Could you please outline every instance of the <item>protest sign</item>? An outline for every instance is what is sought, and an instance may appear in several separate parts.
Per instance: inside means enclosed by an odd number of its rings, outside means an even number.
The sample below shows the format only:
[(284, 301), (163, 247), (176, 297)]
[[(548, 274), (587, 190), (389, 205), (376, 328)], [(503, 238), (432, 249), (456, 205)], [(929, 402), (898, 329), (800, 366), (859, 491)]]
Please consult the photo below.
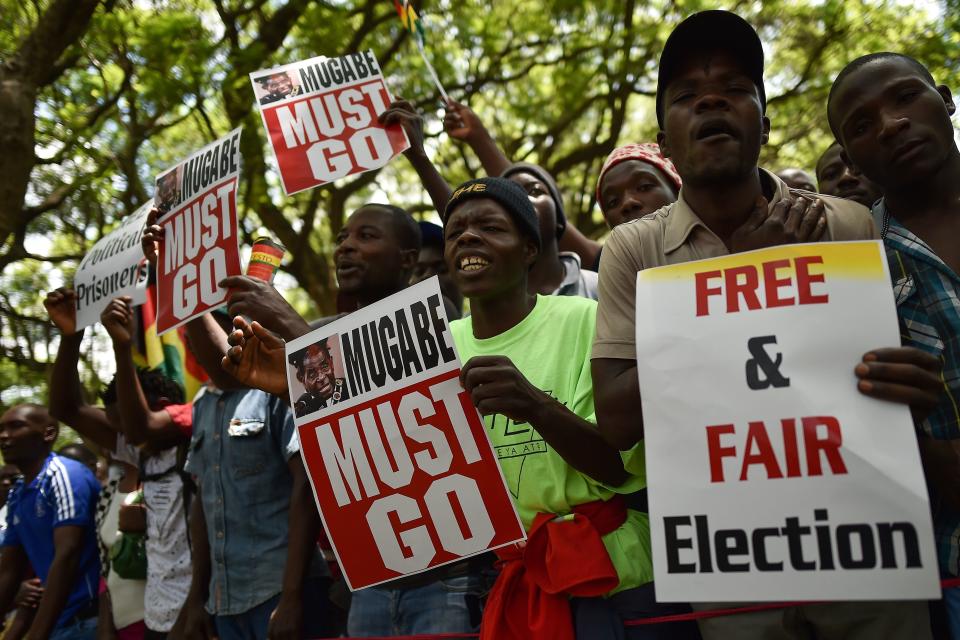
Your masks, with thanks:
[(459, 381), (460, 364), (449, 328), (436, 276), (286, 344), (289, 389), (304, 460), (324, 525), (350, 589), (355, 590), (412, 574), (522, 540), (525, 535), (481, 419)]
[(164, 228), (164, 237), (159, 249), (157, 287), (157, 333), (162, 334), (218, 307), (226, 301), (229, 291), (218, 284), (225, 277), (242, 274), (238, 245), (236, 200), (240, 160), (239, 143), (241, 128), (237, 128), (224, 137), (204, 147), (158, 177), (154, 201), (161, 213), (158, 222)]
[(637, 278), (636, 344), (644, 426), (652, 540), (657, 598), (661, 601), (720, 601), (923, 599), (939, 597), (937, 566), (927, 494), (912, 420), (907, 406), (871, 398), (858, 392), (854, 368), (869, 350), (900, 345), (894, 300), (882, 244), (876, 241), (791, 245), (640, 271)]
[(334, 58), (319, 57), (255, 72), (250, 75), (265, 129), (278, 165), (284, 190), (289, 195), (325, 184), (347, 176), (379, 168), (411, 145), (400, 125), (380, 126), (377, 117), (386, 110), (392, 100), (379, 66), (372, 51)]
[(121, 221), (120, 226), (99, 240), (84, 257), (78, 267), (74, 277), (74, 290), (76, 294), (76, 313), (77, 329), (82, 329), (99, 321), (100, 315), (112, 299), (122, 296), (131, 296), (133, 307), (145, 303), (148, 272), (148, 266), (143, 254), (141, 239), (147, 215), (153, 204), (152, 199)]

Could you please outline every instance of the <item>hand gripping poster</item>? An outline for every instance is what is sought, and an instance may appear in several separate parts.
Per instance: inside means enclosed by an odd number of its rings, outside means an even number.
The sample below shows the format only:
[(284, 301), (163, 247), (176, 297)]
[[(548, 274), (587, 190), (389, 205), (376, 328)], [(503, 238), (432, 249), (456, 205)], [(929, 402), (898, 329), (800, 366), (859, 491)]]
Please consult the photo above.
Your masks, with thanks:
[(637, 276), (636, 329), (638, 373), (642, 403), (656, 591), (659, 601), (716, 602), (749, 601), (924, 599), (939, 597), (937, 565), (928, 499), (913, 422), (908, 406), (869, 397), (858, 390), (855, 368), (871, 350), (900, 346), (899, 330), (886, 259), (880, 241), (790, 245), (640, 271)]
[(218, 285), (225, 277), (243, 274), (239, 253), (236, 197), (240, 167), (240, 127), (224, 137), (206, 146), (158, 176), (154, 200), (159, 211), (158, 223), (163, 227), (164, 233), (159, 252), (157, 270), (157, 335), (175, 328), (224, 304), (229, 290)]
[(328, 183), (344, 177), (382, 167), (411, 145), (399, 124), (384, 127), (378, 123), (378, 116), (386, 110), (392, 100), (377, 60), (371, 51), (331, 58), (322, 56), (251, 73), (250, 77), (264, 126), (279, 169), (285, 194), (290, 195)]
[(525, 534), (481, 419), (459, 381), (460, 364), (449, 328), (436, 276), (320, 328), (286, 345), (288, 384), (303, 458), (326, 531), (352, 591), (413, 574), (523, 540)]

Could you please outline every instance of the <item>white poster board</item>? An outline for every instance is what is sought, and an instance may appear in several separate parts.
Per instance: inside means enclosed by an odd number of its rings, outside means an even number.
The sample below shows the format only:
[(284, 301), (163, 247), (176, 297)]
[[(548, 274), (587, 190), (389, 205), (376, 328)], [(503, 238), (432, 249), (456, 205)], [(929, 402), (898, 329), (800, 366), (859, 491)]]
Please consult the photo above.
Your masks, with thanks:
[(148, 267), (141, 245), (141, 238), (147, 216), (154, 202), (150, 200), (124, 219), (116, 229), (99, 240), (80, 262), (74, 277), (74, 289), (76, 293), (77, 315), (77, 330), (82, 329), (99, 321), (101, 313), (112, 300), (121, 296), (131, 296), (133, 306), (142, 305), (146, 300), (146, 290), (148, 275)]
[(785, 246), (641, 271), (637, 277), (636, 320), (638, 374), (642, 400), (656, 592), (659, 601), (711, 602), (805, 600), (926, 599), (939, 597), (937, 565), (928, 501), (912, 419), (907, 406), (872, 399), (858, 391), (854, 368), (869, 350), (900, 345), (894, 300), (882, 244), (876, 241)]

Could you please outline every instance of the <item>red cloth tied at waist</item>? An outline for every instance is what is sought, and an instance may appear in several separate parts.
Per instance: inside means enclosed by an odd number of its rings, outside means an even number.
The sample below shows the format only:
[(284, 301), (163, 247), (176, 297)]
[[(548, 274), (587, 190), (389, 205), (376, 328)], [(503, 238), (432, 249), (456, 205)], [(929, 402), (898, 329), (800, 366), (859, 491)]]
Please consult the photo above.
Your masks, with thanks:
[(569, 596), (594, 597), (606, 594), (619, 584), (619, 576), (600, 537), (620, 528), (627, 518), (626, 503), (620, 495), (605, 501), (595, 501), (573, 507), (573, 519), (540, 513), (534, 519), (525, 547), (514, 545), (497, 550), (501, 571), (488, 597), (480, 632), (480, 640), (575, 640)]

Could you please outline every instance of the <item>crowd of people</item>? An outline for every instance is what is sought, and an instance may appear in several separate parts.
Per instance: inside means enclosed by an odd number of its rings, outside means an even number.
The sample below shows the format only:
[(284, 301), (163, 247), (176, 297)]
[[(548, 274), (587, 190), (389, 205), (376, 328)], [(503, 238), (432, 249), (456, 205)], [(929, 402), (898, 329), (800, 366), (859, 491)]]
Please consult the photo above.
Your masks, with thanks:
[[(558, 184), (542, 166), (510, 162), (471, 108), (450, 101), (443, 129), (476, 153), (487, 175), (451, 189), (424, 151), (421, 117), (408, 102), (397, 100), (380, 116), (382, 124), (402, 124), (412, 144), (406, 153), (442, 218), (442, 229), (389, 204), (367, 203), (351, 214), (337, 236), (334, 260), (343, 309), (335, 316), (306, 320), (266, 281), (240, 275), (221, 282), (232, 291), (227, 307), (187, 323), (188, 345), (210, 380), (194, 399), (164, 375), (133, 364), (134, 312), (129, 298), (115, 298), (100, 317), (115, 350), (116, 374), (96, 406), (85, 401), (77, 369), (83, 330), (76, 327), (75, 293), (65, 288), (48, 293), (44, 304), (61, 337), (49, 389), (50, 405), (20, 404), (0, 416), (4, 526), (0, 579), (0, 607), (7, 611), (5, 639), (270, 639), (478, 633), (485, 639), (960, 638), (960, 589), (946, 588), (940, 601), (826, 602), (632, 627), (623, 621), (728, 607), (724, 603), (658, 604), (651, 558), (634, 322), (636, 274), (639, 270), (788, 243), (882, 238), (887, 252), (903, 343), (880, 345), (853, 363), (857, 392), (910, 407), (929, 490), (941, 575), (960, 576), (960, 229), (960, 153), (954, 140), (952, 95), (920, 62), (898, 53), (877, 53), (854, 60), (834, 80), (823, 114), (836, 139), (813, 168), (770, 171), (757, 164), (772, 127), (766, 112), (763, 46), (754, 28), (732, 12), (704, 11), (688, 17), (671, 33), (660, 56), (656, 97), (657, 142), (630, 143), (611, 152), (598, 177), (595, 198), (611, 230), (601, 246), (567, 221)], [(303, 463), (289, 403), (283, 342), (437, 275), (463, 367), (460, 380), (498, 447), (518, 437), (543, 443), (527, 454), (499, 460), (529, 542), (349, 593), (326, 542)], [(342, 398), (324, 345), (292, 361), (306, 392), (296, 403), (310, 412)], [(52, 453), (60, 422), (76, 430), (107, 462), (98, 480), (96, 457), (82, 445)], [(144, 256), (155, 265), (163, 232), (153, 211), (143, 235)], [(550, 554), (534, 552), (535, 542), (550, 535)]]

